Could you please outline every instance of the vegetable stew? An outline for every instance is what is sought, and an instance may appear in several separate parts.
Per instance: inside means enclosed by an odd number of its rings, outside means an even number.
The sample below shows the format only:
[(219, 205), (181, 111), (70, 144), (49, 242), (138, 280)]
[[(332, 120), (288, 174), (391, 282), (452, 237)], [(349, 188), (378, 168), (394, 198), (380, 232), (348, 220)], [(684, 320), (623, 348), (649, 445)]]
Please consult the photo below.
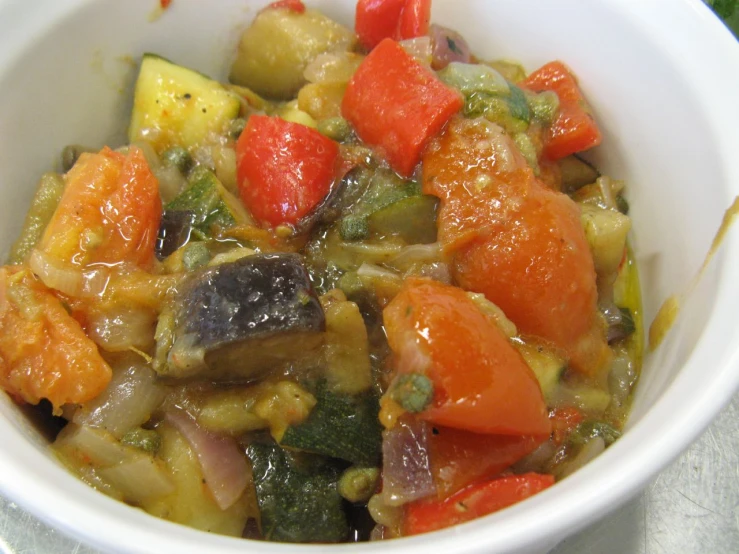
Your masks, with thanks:
[(477, 58), (461, 32), (430, 23), (431, 0), (358, 0), (353, 30), (296, 0), (281, 0), (263, 8), (241, 35), (227, 82), (220, 82), (152, 53), (142, 56), (126, 145), (69, 145), (60, 152), (62, 172), (43, 173), (20, 235), (0, 273), (0, 386), (19, 403), (32, 405), (62, 427), (50, 446), (62, 464), (91, 487), (156, 516), (209, 532), (270, 541), (329, 543), (388, 539), (443, 529), (505, 508), (553, 486), (610, 446), (621, 434), (640, 369), (643, 341), (638, 273), (628, 243), (630, 221), (623, 182), (602, 174), (583, 153), (601, 143), (601, 130), (572, 69), (555, 60), (530, 73), (515, 62)]

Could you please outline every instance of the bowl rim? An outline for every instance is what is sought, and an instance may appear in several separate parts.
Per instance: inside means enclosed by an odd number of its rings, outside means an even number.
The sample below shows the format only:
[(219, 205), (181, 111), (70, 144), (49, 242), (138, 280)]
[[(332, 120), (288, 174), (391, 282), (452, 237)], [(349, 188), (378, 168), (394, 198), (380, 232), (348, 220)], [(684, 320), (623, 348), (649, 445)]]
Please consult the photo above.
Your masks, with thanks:
[[(651, 409), (613, 447), (569, 478), (523, 503), (466, 524), (424, 535), (386, 542), (343, 545), (301, 545), (260, 542), (248, 544), (254, 551), (277, 553), (314, 550), (421, 553), (429, 548), (459, 552), (492, 552), (540, 546), (548, 539), (552, 545), (629, 500), (695, 440), (739, 389), (739, 329), (727, 324), (739, 310), (739, 292), (731, 285), (739, 280), (739, 256), (728, 254), (739, 252), (739, 233), (730, 233), (712, 266), (719, 276), (717, 297), (723, 300), (714, 306), (705, 329), (682, 370)], [(157, 518), (98, 493), (74, 477), (24, 438), (20, 430), (12, 426), (0, 426), (2, 443), (15, 445), (12, 452), (0, 448), (0, 491), (44, 521), (100, 549), (136, 552), (201, 553), (203, 544), (223, 554), (243, 552), (244, 540), (204, 533)], [(667, 46), (665, 52), (677, 66), (689, 62), (694, 75), (690, 85), (718, 142), (719, 158), (724, 161), (727, 207), (739, 192), (739, 166), (729, 164), (739, 147), (739, 109), (731, 92), (739, 89), (739, 72), (733, 75), (723, 69), (739, 67), (739, 43), (701, 0), (671, 0), (669, 7), (677, 16), (666, 26), (658, 18), (657, 3), (601, 0), (636, 25), (647, 26), (656, 41)], [(32, 41), (33, 37), (90, 0), (48, 1), (22, 5), (28, 15), (21, 20), (15, 20), (20, 2), (0, 0), (0, 36), (0, 44), (11, 42), (20, 46), (13, 51), (0, 47), (0, 70)], [(691, 393), (695, 400), (688, 408), (676, 414), (672, 399)], [(697, 378), (706, 362), (719, 368), (696, 390)], [(0, 412), (6, 419), (11, 415), (9, 403), (1, 404)], [(675, 45), (674, 35), (686, 37), (681, 45)], [(695, 55), (705, 63), (697, 65)]]

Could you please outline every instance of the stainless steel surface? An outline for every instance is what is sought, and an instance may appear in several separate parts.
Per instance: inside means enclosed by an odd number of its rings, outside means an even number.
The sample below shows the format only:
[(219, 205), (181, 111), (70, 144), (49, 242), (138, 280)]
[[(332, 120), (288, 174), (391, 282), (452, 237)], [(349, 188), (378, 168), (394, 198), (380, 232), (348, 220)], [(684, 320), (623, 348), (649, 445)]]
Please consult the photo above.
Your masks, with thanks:
[[(706, 433), (676, 462), (659, 476), (642, 495), (613, 514), (559, 545), (549, 554), (704, 554), (739, 554), (739, 424), (739, 394)], [(96, 550), (87, 547), (48, 527), (13, 503), (0, 497), (0, 552), (11, 554), (97, 554)]]

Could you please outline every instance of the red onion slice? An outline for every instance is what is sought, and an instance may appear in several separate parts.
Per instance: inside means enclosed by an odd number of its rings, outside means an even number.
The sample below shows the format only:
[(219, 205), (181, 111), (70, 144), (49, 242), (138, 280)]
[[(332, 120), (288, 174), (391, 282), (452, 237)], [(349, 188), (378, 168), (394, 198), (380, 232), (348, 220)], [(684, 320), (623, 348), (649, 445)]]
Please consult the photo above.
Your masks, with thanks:
[(245, 454), (240, 451), (235, 441), (229, 438), (215, 435), (201, 428), (191, 416), (183, 411), (169, 411), (164, 418), (177, 429), (185, 438), (192, 448), (198, 458), (207, 485), (217, 504), (222, 510), (226, 510), (236, 502), (242, 495), (248, 483), (248, 470)]
[(397, 506), (436, 494), (436, 486), (431, 471), (431, 467), (429, 447), (429, 427), (426, 422), (414, 421), (399, 421), (395, 427), (383, 433), (383, 486), (382, 493), (385, 503), (392, 506)]
[(438, 70), (442, 69), (452, 62), (458, 62), (469, 63), (471, 60), (471, 51), (465, 39), (458, 33), (440, 25), (432, 24), (429, 30), (429, 34), (431, 38), (432, 50), (432, 65), (433, 69)]

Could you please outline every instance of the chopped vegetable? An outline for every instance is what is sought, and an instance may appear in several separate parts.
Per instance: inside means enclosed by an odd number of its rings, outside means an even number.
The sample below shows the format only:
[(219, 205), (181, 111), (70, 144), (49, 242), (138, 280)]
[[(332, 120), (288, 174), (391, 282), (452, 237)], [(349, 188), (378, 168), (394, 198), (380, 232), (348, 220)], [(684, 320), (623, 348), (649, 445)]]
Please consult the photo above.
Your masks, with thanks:
[(335, 178), (338, 155), (338, 145), (318, 132), (303, 125), (285, 121), (276, 117), (252, 116), (240, 137), (237, 146), (239, 185), (243, 202), (260, 222), (267, 225), (294, 224), (311, 212), (328, 194)]
[(429, 33), (429, 28), (431, 12), (431, 0), (406, 0), (398, 22), (397, 37), (398, 40), (405, 40), (425, 36)]
[(156, 382), (156, 375), (142, 360), (126, 356), (114, 363), (114, 374), (108, 385), (102, 393), (76, 410), (72, 419), (75, 424), (103, 429), (120, 439), (130, 431), (149, 421), (153, 413), (161, 404), (166, 394), (166, 390)]
[(367, 228), (368, 234), (378, 238), (384, 238), (392, 236), (397, 236), (409, 244), (426, 244), (435, 243), (437, 239), (436, 218), (438, 199), (429, 195), (419, 195), (400, 200), (370, 214), (367, 219)]
[(161, 202), (156, 178), (152, 174), (141, 150), (133, 146), (126, 156), (106, 148), (97, 154), (83, 154), (65, 178), (66, 186), (58, 207), (49, 223), (37, 248), (43, 255), (61, 263), (85, 267), (94, 264), (114, 265), (128, 263), (147, 269), (154, 259), (154, 247), (161, 216)]
[(130, 143), (140, 139), (149, 140), (159, 154), (174, 146), (181, 146), (187, 149), (193, 149), (204, 143), (209, 134), (224, 132), (230, 121), (239, 116), (240, 102), (237, 96), (218, 83), (199, 73), (177, 65), (154, 54), (144, 54), (135, 90), (134, 103), (128, 135)]
[[(604, 370), (610, 357), (603, 329), (597, 314), (597, 287), (592, 255), (580, 221), (580, 211), (575, 203), (565, 195), (551, 191), (537, 181), (521, 155), (500, 128), (483, 120), (455, 119), (428, 150), (424, 160), (424, 192), (436, 195), (442, 200), (439, 215), (439, 237), (448, 251), (454, 254), (454, 276), (462, 288), (482, 293), (499, 307), (522, 333), (538, 336), (566, 351), (573, 367), (584, 373), (594, 374)], [(532, 266), (531, 259), (540, 261)]]
[(598, 145), (601, 141), (601, 133), (591, 114), (591, 110), (586, 102), (575, 78), (571, 71), (562, 62), (556, 61), (547, 64), (530, 75), (520, 85), (536, 92), (548, 90), (554, 91), (559, 96), (559, 114), (557, 118), (547, 129), (544, 147), (544, 155), (555, 160), (583, 151)]
[(440, 426), (434, 426), (429, 443), (432, 472), (440, 498), (444, 498), (482, 479), (493, 477), (505, 470), (518, 461), (535, 450), (548, 436), (512, 436), (481, 434)]
[(439, 77), (445, 84), (458, 90), (466, 96), (476, 93), (483, 93), (491, 95), (509, 95), (512, 89), (511, 85), (496, 71), (491, 67), (481, 64), (472, 64), (468, 63), (452, 62), (447, 65), (446, 68), (439, 72)]
[(370, 389), (373, 383), (367, 331), (358, 305), (343, 298), (338, 299), (326, 294), (321, 300), (326, 320), (326, 335), (324, 351), (326, 362), (323, 374), (330, 388), (337, 392), (348, 394), (356, 394)]
[(399, 506), (436, 494), (436, 487), (431, 471), (431, 463), (429, 457), (429, 436), (431, 432), (427, 423), (422, 421), (401, 419), (393, 428), (383, 432), (383, 478), (382, 497), (385, 503), (390, 506)]
[(341, 105), (347, 84), (346, 82), (341, 82), (327, 81), (329, 82), (313, 83), (303, 86), (298, 94), (298, 108), (309, 115), (315, 120), (320, 120), (330, 118), (336, 118), (341, 116)]
[(431, 0), (360, 0), (357, 2), (355, 28), (361, 44), (368, 50), (375, 48), (383, 39), (390, 38), (400, 41), (428, 35), (431, 9)]
[(157, 431), (140, 428), (136, 428), (124, 434), (121, 438), (121, 443), (125, 445), (137, 448), (151, 454), (156, 454), (161, 444), (161, 438)]
[(594, 205), (582, 204), (581, 209), (581, 220), (592, 255), (596, 272), (601, 275), (610, 274), (616, 272), (622, 260), (626, 246), (627, 235), (631, 227), (631, 219), (615, 210), (604, 209)]
[(367, 50), (371, 50), (386, 38), (397, 38), (399, 20), (408, 0), (358, 0), (356, 8), (355, 30), (361, 43)]
[(121, 499), (135, 505), (139, 505), (160, 499), (172, 493), (175, 489), (173, 481), (167, 473), (164, 464), (140, 449), (123, 445), (106, 432), (70, 423), (58, 435), (52, 446), (52, 450), (64, 464), (83, 479), (94, 483), (110, 496)]
[(561, 182), (562, 190), (566, 192), (572, 192), (586, 185), (593, 183), (600, 177), (599, 173), (592, 165), (575, 155), (562, 157), (558, 163), (561, 173)]
[(36, 404), (43, 398), (50, 400), (56, 414), (66, 403), (83, 403), (93, 399), (103, 391), (111, 379), (112, 370), (99, 354), (95, 345), (85, 334), (82, 328), (67, 312), (60, 301), (27, 269), (5, 267), (0, 269), (0, 373), (0, 384), (6, 392), (31, 404)]
[(394, 41), (386, 39), (373, 49), (357, 70), (347, 88), (342, 105), (342, 114), (354, 127), (359, 137), (368, 144), (377, 148), (395, 170), (406, 177), (412, 173), (428, 140), (438, 133), (451, 116), (462, 107), (462, 98), (436, 78), (434, 74), (409, 55)]
[(326, 386), (322, 385), (317, 388), (315, 395), (317, 402), (307, 419), (302, 423), (288, 427), (279, 443), (283, 446), (347, 460), (356, 464), (373, 465), (379, 461), (381, 444), (381, 427), (378, 420), (379, 405), (377, 397), (372, 392), (354, 396), (333, 393)]
[(346, 516), (337, 487), (339, 472), (333, 465), (314, 459), (302, 459), (287, 452), (277, 445), (252, 442), (245, 451), (252, 463), (260, 514), (260, 531), (265, 539), (283, 542), (338, 542), (346, 539), (349, 532)]
[[(227, 191), (212, 171), (201, 166), (191, 172), (187, 188), (179, 195), (166, 205), (166, 212), (186, 212), (194, 215), (194, 222), (192, 228), (199, 232), (201, 237), (211, 237), (218, 234), (222, 231), (240, 224), (248, 223), (250, 219), (237, 198)], [(181, 222), (186, 223), (188, 215), (179, 216)], [(185, 227), (178, 235), (182, 236), (187, 232)]]
[(203, 374), (210, 380), (243, 381), (258, 378), (284, 364), (308, 355), (323, 343), (325, 324), (324, 314), (310, 284), (309, 278), (297, 255), (281, 254), (277, 255), (254, 255), (208, 269), (198, 274), (181, 291), (176, 302), (178, 307), (176, 336), (165, 367), (157, 369), (161, 375), (171, 378), (187, 378)]
[(232, 438), (217, 436), (199, 427), (196, 421), (183, 411), (169, 411), (165, 417), (166, 421), (172, 425), (181, 433), (191, 446), (199, 461), (204, 477), (204, 481), (220, 509), (226, 510), (235, 504), (244, 492), (249, 482), (248, 470), (245, 457)]
[(497, 326), (483, 314), (472, 300), (460, 289), (429, 280), (410, 278), (405, 280), (402, 290), (384, 310), (383, 317), (389, 343), (397, 358), (396, 366), (400, 374), (423, 372), (434, 383), (434, 400), (431, 406), (418, 416), (433, 423), (477, 432), (516, 435), (548, 435), (550, 429), (546, 409), (538, 383), (534, 375)]
[(156, 428), (161, 437), (161, 444), (157, 457), (164, 461), (175, 487), (172, 493), (163, 497), (145, 502), (141, 505), (147, 512), (162, 518), (208, 532), (241, 537), (248, 518), (259, 517), (254, 495), (251, 475), (247, 474), (248, 483), (245, 493), (228, 509), (222, 510), (216, 501), (205, 478), (199, 459), (194, 449), (182, 434), (169, 423), (165, 421)]
[(236, 58), (232, 66), (229, 78), (231, 82), (250, 88), (258, 94), (266, 97), (285, 100), (293, 97), (306, 81), (303, 73), (307, 66), (316, 56), (329, 51), (350, 51), (356, 39), (350, 30), (315, 10), (309, 9), (303, 11), (295, 10), (291, 6), (286, 9), (271, 9), (260, 12), (241, 37)]
[(189, 210), (167, 210), (163, 212), (155, 246), (156, 257), (161, 261), (168, 257), (181, 247), (188, 243), (192, 232), (195, 226), (197, 218), (197, 214), (193, 211)]
[(404, 527), (404, 534), (413, 535), (433, 531), (480, 517), (502, 509), (521, 501), (545, 489), (554, 484), (554, 476), (529, 473), (528, 474), (503, 477), (469, 487), (443, 500), (422, 500), (407, 506)]
[(46, 173), (41, 178), (38, 184), (19, 237), (14, 244), (9, 255), (9, 264), (19, 264), (24, 261), (42, 236), (47, 225), (53, 216), (62, 196), (65, 184), (61, 175), (54, 173)]
[(565, 360), (547, 345), (539, 344), (517, 340), (514, 345), (536, 376), (545, 399), (549, 403), (555, 390), (566, 367)]

